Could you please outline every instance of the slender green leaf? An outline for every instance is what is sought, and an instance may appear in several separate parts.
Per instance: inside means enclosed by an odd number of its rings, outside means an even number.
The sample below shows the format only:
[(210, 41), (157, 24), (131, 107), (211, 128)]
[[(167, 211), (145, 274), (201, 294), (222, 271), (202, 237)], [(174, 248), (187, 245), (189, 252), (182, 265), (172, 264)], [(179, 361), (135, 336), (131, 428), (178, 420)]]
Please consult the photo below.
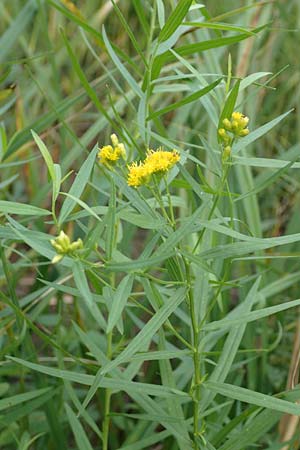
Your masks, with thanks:
[[(225, 118), (230, 119), (231, 116), (234, 110), (235, 105), (237, 100), (241, 80), (237, 80), (234, 86), (229, 93), (220, 116), (218, 128), (222, 128), (223, 124), (223, 121)], [(219, 140), (219, 135), (218, 138)]]
[(84, 402), (84, 406), (85, 408), (94, 395), (100, 382), (103, 378), (103, 376), (135, 354), (142, 347), (147, 344), (162, 325), (175, 310), (184, 299), (186, 292), (186, 288), (179, 288), (173, 298), (170, 300), (159, 310), (155, 314), (143, 328), (135, 337), (121, 354), (115, 359), (107, 364), (98, 371), (94, 382), (90, 389)]
[(28, 401), (37, 397), (41, 396), (50, 390), (52, 389), (50, 388), (44, 388), (42, 389), (34, 390), (34, 391), (16, 395), (2, 399), (0, 401), (0, 411), (7, 409), (24, 402)]
[(184, 105), (188, 104), (197, 100), (215, 88), (222, 80), (222, 77), (214, 82), (194, 93), (177, 102), (170, 105), (160, 110), (150, 114), (147, 120), (150, 120), (158, 117), (166, 113), (179, 108)]
[(13, 214), (24, 215), (41, 216), (45, 216), (50, 214), (50, 212), (44, 209), (37, 207), (31, 205), (14, 202), (2, 200), (0, 200), (0, 213)]
[(180, 26), (190, 7), (192, 3), (192, 0), (179, 0), (179, 1), (175, 8), (170, 15), (167, 20), (164, 26), (160, 32), (158, 38), (158, 42), (162, 42), (168, 39), (176, 30)]
[(46, 146), (39, 136), (36, 134), (34, 130), (31, 130), (32, 135), (44, 159), (46, 163), (52, 181), (54, 181), (55, 173), (54, 164), (51, 156)]
[(135, 93), (140, 97), (142, 97), (143, 93), (140, 87), (134, 79), (130, 74), (126, 68), (124, 64), (122, 64), (120, 60), (114, 51), (108, 39), (104, 26), (103, 27), (103, 37), (105, 45), (111, 58), (118, 69), (120, 73), (124, 78)]
[(68, 405), (69, 404), (65, 404), (65, 407), (67, 414), (68, 419), (75, 437), (76, 443), (78, 447), (78, 450), (93, 450), (93, 448), (90, 443), (88, 438), (79, 420), (73, 411)]
[(267, 395), (263, 394), (244, 388), (224, 383), (214, 382), (208, 381), (204, 383), (205, 388), (206, 388), (224, 396), (247, 403), (252, 404), (273, 410), (282, 412), (287, 414), (291, 414), (295, 415), (300, 416), (300, 405), (284, 400), (280, 399)]
[(256, 129), (238, 142), (237, 144), (233, 146), (233, 150), (232, 151), (234, 155), (235, 155), (245, 148), (253, 142), (254, 142), (258, 139), (263, 136), (267, 133), (279, 123), (288, 115), (294, 110), (289, 110), (289, 111), (279, 116), (271, 121)]
[(204, 326), (204, 330), (215, 330), (221, 328), (226, 328), (238, 325), (242, 323), (247, 323), (261, 319), (277, 313), (300, 305), (300, 299), (296, 299), (298, 300), (291, 301), (278, 305), (270, 307), (265, 308), (251, 312), (247, 314), (240, 314), (238, 318), (230, 319), (223, 319), (218, 321), (214, 321)]
[[(88, 182), (95, 162), (95, 157), (98, 151), (97, 144), (87, 158), (81, 167), (70, 189), (69, 194), (77, 198), (79, 198)], [(59, 219), (59, 224), (62, 224), (68, 216), (72, 211), (76, 203), (72, 198), (67, 198), (62, 205), (60, 214)]]
[(82, 298), (91, 314), (95, 319), (98, 323), (101, 328), (104, 329), (106, 328), (106, 324), (102, 314), (91, 293), (87, 280), (85, 273), (84, 267), (80, 261), (75, 261), (72, 267), (73, 271), (74, 279), (76, 285), (82, 296)]
[(127, 275), (122, 280), (114, 293), (111, 308), (109, 314), (107, 328), (106, 333), (112, 331), (115, 326), (120, 318), (126, 305), (128, 298), (131, 293), (131, 291), (134, 279), (134, 275)]
[[(249, 38), (249, 33), (236, 34), (238, 35), (222, 38), (213, 39), (196, 43), (190, 44), (176, 48), (176, 53), (184, 57), (189, 56), (193, 54), (211, 49), (230, 45), (241, 41)], [(162, 66), (172, 61), (176, 58), (174, 54), (170, 51), (168, 51), (156, 57), (153, 66), (152, 79), (156, 79), (160, 72)], [(255, 34), (259, 33), (266, 26), (263, 26), (252, 30)]]

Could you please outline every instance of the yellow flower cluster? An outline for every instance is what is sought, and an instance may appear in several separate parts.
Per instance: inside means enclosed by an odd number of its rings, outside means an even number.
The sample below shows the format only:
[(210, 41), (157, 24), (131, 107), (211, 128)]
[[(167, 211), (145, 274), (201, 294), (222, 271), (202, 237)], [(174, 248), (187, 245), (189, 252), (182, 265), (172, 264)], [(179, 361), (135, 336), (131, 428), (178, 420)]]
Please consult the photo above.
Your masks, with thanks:
[(99, 162), (109, 168), (117, 163), (121, 158), (126, 159), (126, 153), (125, 148), (123, 143), (120, 143), (116, 135), (112, 134), (110, 137), (112, 142), (112, 147), (111, 145), (107, 145), (101, 148), (98, 153)]
[(247, 126), (249, 122), (249, 118), (241, 113), (239, 112), (233, 112), (230, 120), (226, 118), (222, 121), (223, 127), (218, 129), (218, 134), (222, 142), (223, 148), (223, 153), (222, 158), (224, 162), (230, 157), (231, 151), (231, 146), (235, 138), (239, 138), (247, 136), (249, 134), (249, 130)]
[(249, 134), (249, 130), (247, 126), (249, 122), (249, 118), (241, 113), (239, 112), (233, 112), (230, 120), (226, 118), (222, 122), (224, 127), (218, 130), (219, 135), (226, 146), (231, 140), (231, 136), (227, 133), (230, 132), (235, 137), (244, 137)]
[(62, 230), (57, 238), (50, 241), (52, 246), (53, 246), (57, 253), (52, 260), (52, 263), (56, 263), (60, 261), (64, 256), (68, 254), (70, 255), (74, 254), (78, 250), (83, 248), (83, 243), (81, 239), (80, 238), (73, 242), (71, 242), (69, 237), (68, 237)]
[(180, 160), (180, 156), (176, 150), (170, 151), (164, 151), (161, 147), (156, 151), (148, 149), (146, 157), (144, 161), (139, 163), (134, 162), (129, 166), (129, 170), (127, 182), (129, 186), (137, 187), (147, 183), (153, 174), (163, 174), (169, 170)]

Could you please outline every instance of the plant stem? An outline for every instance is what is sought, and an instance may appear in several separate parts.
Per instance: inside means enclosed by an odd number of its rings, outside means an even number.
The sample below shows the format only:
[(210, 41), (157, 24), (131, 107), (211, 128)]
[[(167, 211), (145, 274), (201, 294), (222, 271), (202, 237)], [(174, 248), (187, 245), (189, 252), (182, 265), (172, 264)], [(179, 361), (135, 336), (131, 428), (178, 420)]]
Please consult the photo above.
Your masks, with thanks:
[(194, 375), (192, 386), (191, 388), (193, 401), (193, 434), (194, 446), (195, 450), (199, 450), (198, 442), (198, 438), (200, 434), (199, 425), (199, 410), (201, 395), (200, 391), (201, 379), (200, 361), (199, 342), (199, 337), (200, 335), (195, 307), (195, 301), (192, 289), (191, 280), (190, 268), (190, 264), (184, 259), (185, 266), (186, 272), (186, 276), (189, 287), (188, 292), (188, 300), (190, 308), (190, 312), (192, 327), (192, 337), (193, 353)]
[[(103, 450), (108, 450), (109, 426), (110, 426), (110, 412), (111, 394), (111, 390), (106, 388), (105, 392), (104, 409), (103, 431)], [(110, 331), (107, 336), (107, 352), (106, 357), (110, 360), (112, 356), (112, 331)]]
[[(208, 217), (207, 221), (211, 219), (220, 199), (221, 195), (222, 192), (227, 181), (228, 171), (229, 173), (229, 169), (227, 166), (226, 168), (222, 177), (222, 178), (218, 192), (214, 199), (212, 207), (208, 216)], [(206, 230), (206, 228), (203, 228), (199, 235), (199, 237), (193, 249), (193, 253), (194, 253), (201, 242), (203, 237)]]
[(163, 176), (166, 188), (167, 198), (168, 198), (169, 210), (172, 223), (174, 229), (175, 225), (175, 220), (173, 207), (172, 203), (171, 196), (168, 184), (166, 175)]

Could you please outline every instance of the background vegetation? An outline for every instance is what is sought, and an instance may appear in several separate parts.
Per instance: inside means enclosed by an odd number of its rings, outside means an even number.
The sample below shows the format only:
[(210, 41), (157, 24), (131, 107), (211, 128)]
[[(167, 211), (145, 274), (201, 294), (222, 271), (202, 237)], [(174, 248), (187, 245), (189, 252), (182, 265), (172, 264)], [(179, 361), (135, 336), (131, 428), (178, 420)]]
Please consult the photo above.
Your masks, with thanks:
[[(114, 2), (54, 0), (0, 1), (0, 111), (1, 117), (0, 162), (0, 236), (1, 240), (0, 291), (0, 353), (0, 448), (11, 449), (171, 449), (204, 448), (225, 450), (299, 448), (299, 430), (296, 416), (284, 416), (285, 412), (299, 414), (298, 368), (300, 332), (298, 304), (290, 310), (288, 302), (299, 298), (299, 139), (299, 94), (300, 68), (298, 59), (300, 8), (298, 0), (205, 2), (137, 0)], [(194, 364), (184, 342), (190, 342), (190, 306), (185, 302), (165, 316), (165, 321), (133, 351), (104, 380), (97, 378), (101, 387), (84, 403), (99, 368), (118, 357), (157, 312), (180, 292), (173, 255), (146, 267), (128, 264), (141, 256), (147, 258), (164, 237), (162, 216), (148, 192), (144, 199), (94, 163), (98, 145), (106, 145), (114, 131), (126, 146), (129, 161), (144, 157), (147, 147), (181, 150), (181, 168), (169, 180), (178, 224), (193, 224), (192, 213), (218, 198), (218, 206), (211, 216), (205, 206), (200, 219), (208, 222), (197, 260), (191, 259), (195, 292), (202, 294), (198, 314), (207, 327), (201, 335), (201, 372), (206, 375), (200, 401), (199, 436), (193, 438), (193, 408), (189, 397)], [(218, 121), (224, 108), (234, 107), (250, 117), (250, 135), (236, 145), (240, 153), (233, 156), (228, 187), (220, 190), (220, 150), (217, 138)], [(65, 258), (57, 265), (50, 264), (55, 253), (50, 243), (62, 227), (72, 239), (83, 238), (85, 248), (84, 261)], [(182, 233), (182, 244), (188, 249), (195, 245), (200, 228)], [(118, 287), (125, 273), (125, 281), (134, 282), (127, 295)], [(219, 80), (218, 86), (200, 98), (199, 90)], [(191, 10), (183, 19), (193, 24), (182, 26), (179, 6)], [(103, 256), (108, 265), (103, 272), (96, 264)], [(146, 203), (157, 212), (155, 218), (147, 216)], [(107, 319), (114, 324), (113, 333), (107, 333)], [(253, 314), (242, 308), (251, 300)], [(220, 217), (226, 231), (215, 228)], [(128, 306), (117, 307), (124, 297)], [(171, 14), (177, 4), (178, 17)], [(48, 146), (49, 154), (38, 137)]]

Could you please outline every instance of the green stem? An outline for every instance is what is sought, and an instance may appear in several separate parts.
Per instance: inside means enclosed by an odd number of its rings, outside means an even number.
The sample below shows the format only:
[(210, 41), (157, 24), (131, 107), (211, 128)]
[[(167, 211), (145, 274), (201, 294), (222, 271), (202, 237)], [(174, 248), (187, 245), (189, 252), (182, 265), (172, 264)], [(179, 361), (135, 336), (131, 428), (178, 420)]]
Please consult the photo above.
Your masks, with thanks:
[(155, 181), (155, 185), (158, 192), (158, 195), (157, 192), (149, 185), (148, 187), (151, 192), (156, 200), (160, 208), (163, 215), (166, 220), (172, 227), (173, 229), (173, 225), (172, 222), (165, 209), (160, 193), (158, 189), (157, 183), (155, 179), (155, 177), (153, 177)]
[[(213, 204), (207, 219), (209, 221), (212, 217), (220, 199), (221, 195), (222, 192), (227, 181), (228, 171), (229, 173), (229, 167), (227, 166), (222, 177), (222, 178), (218, 192), (214, 199)], [(201, 242), (203, 238), (206, 228), (203, 228), (199, 235), (198, 239), (193, 249), (192, 253), (194, 253)]]
[[(108, 450), (109, 426), (110, 428), (110, 414), (111, 394), (111, 390), (106, 388), (105, 392), (104, 409), (103, 431), (103, 450)], [(112, 331), (108, 333), (107, 338), (107, 351), (106, 355), (109, 360), (111, 360), (112, 354)]]
[(167, 178), (164, 174), (164, 180), (166, 188), (166, 190), (168, 201), (170, 215), (172, 223), (173, 229), (175, 226), (175, 220), (173, 207), (170, 193), (169, 188), (167, 181)]
[(192, 337), (193, 353), (194, 375), (191, 389), (193, 401), (193, 434), (194, 446), (195, 450), (199, 450), (198, 441), (198, 437), (200, 436), (199, 423), (199, 411), (201, 396), (200, 388), (201, 382), (200, 354), (199, 349), (199, 339), (200, 335), (196, 313), (195, 305), (195, 301), (192, 289), (191, 280), (190, 267), (190, 263), (184, 259), (185, 266), (186, 272), (186, 276), (189, 287), (187, 295), (190, 309), (190, 313), (192, 326)]

